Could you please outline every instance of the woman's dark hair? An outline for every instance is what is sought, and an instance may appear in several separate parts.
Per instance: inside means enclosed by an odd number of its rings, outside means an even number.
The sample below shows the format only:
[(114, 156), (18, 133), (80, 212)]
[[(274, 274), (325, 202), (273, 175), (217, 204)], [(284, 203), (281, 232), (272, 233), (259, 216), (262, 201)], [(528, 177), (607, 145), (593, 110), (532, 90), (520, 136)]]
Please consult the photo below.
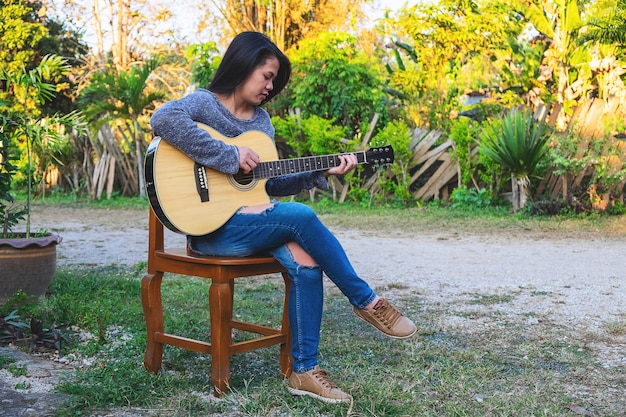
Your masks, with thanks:
[(233, 39), (228, 47), (216, 72), (208, 88), (213, 93), (228, 94), (234, 91), (236, 87), (243, 83), (253, 70), (258, 66), (263, 64), (267, 58), (274, 57), (278, 59), (280, 66), (278, 73), (273, 82), (274, 87), (262, 104), (267, 102), (283, 90), (289, 79), (291, 72), (291, 65), (289, 60), (267, 36), (258, 32), (242, 32)]

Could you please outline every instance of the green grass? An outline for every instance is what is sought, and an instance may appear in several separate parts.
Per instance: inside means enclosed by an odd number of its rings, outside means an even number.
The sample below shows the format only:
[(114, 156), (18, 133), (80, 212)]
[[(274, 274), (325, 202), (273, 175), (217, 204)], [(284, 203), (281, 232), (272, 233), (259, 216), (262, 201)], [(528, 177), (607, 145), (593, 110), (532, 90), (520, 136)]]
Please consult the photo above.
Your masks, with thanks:
[[(330, 371), (334, 382), (354, 396), (353, 416), (571, 416), (570, 406), (576, 405), (601, 416), (622, 416), (624, 402), (619, 393), (609, 394), (605, 386), (624, 386), (624, 368), (610, 369), (601, 367), (584, 342), (569, 334), (569, 329), (553, 323), (538, 323), (530, 329), (525, 324), (526, 316), (507, 316), (495, 311), (481, 317), (482, 324), (472, 329), (437, 325), (441, 317), (462, 316), (461, 306), (427, 305), (417, 294), (405, 289), (395, 300), (419, 325), (419, 335), (407, 341), (397, 341), (386, 338), (355, 317), (347, 301), (334, 290), (327, 294), (320, 355), (322, 366)], [(162, 371), (155, 375), (146, 372), (142, 365), (146, 338), (140, 299), (141, 269), (75, 269), (61, 268), (52, 284), (50, 296), (38, 305), (35, 312), (58, 324), (73, 325), (68, 333), (74, 342), (62, 352), (67, 356), (90, 359), (90, 364), (56, 387), (73, 398), (59, 416), (89, 415), (94, 410), (130, 407), (151, 410), (162, 416), (345, 416), (348, 407), (327, 405), (312, 399), (291, 397), (279, 373), (277, 346), (232, 357), (231, 392), (218, 402), (211, 397), (209, 356), (166, 346)], [(163, 289), (167, 331), (179, 332), (192, 337), (207, 338), (210, 329), (207, 313), (207, 283), (200, 279), (171, 276), (164, 280)], [(283, 287), (280, 275), (255, 278), (236, 287), (236, 311), (245, 319), (253, 319), (263, 323), (278, 324)], [(496, 306), (511, 301), (504, 294), (496, 297), (475, 295), (466, 304), (471, 307), (478, 302)], [(622, 325), (613, 323), (609, 330), (618, 333), (622, 331)]]
[[(108, 209), (146, 209), (150, 206), (147, 198), (135, 197), (123, 197), (118, 195), (114, 195), (109, 199), (103, 198), (99, 200), (92, 200), (86, 196), (79, 196), (74, 194), (58, 193), (53, 193), (43, 196), (39, 196), (33, 199), (31, 203), (34, 206), (58, 207), (69, 206), (79, 208)], [(18, 202), (26, 202), (26, 195), (22, 193), (18, 193), (15, 197)]]

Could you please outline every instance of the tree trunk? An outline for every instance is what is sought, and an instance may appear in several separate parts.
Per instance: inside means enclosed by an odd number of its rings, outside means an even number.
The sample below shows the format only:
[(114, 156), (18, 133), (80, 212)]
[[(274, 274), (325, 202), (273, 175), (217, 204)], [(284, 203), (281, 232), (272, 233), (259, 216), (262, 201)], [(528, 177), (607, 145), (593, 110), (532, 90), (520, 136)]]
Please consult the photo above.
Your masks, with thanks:
[(513, 212), (514, 211), (515, 212), (519, 211), (520, 207), (520, 198), (519, 194), (520, 194), (519, 184), (517, 179), (514, 174), (511, 174), (512, 197)]
[(131, 20), (132, 13), (130, 0), (108, 0), (110, 19), (109, 24), (111, 36), (113, 43), (111, 47), (112, 58), (115, 68), (119, 70), (128, 68), (130, 61), (130, 49), (128, 46), (128, 34), (135, 26)]
[(94, 18), (94, 22), (93, 26), (95, 35), (96, 43), (96, 50), (95, 54), (98, 67), (104, 68), (106, 61), (105, 62), (104, 45), (104, 35), (102, 27), (100, 8), (99, 0), (93, 0), (92, 5), (92, 13)]
[(530, 179), (526, 176), (519, 178), (512, 174), (511, 173), (512, 195), (512, 200), (514, 213), (524, 208), (528, 198), (530, 189)]

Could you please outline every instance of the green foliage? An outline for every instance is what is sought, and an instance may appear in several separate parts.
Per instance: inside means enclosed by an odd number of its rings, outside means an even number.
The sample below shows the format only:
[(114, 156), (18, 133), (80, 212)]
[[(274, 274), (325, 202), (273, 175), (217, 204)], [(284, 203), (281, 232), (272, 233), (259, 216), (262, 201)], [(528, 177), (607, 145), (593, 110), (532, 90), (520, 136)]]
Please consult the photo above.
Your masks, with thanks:
[(37, 297), (31, 294), (28, 294), (22, 290), (18, 290), (10, 297), (0, 306), (0, 315), (6, 315), (15, 310), (20, 312), (22, 316), (31, 316), (33, 312), (33, 308), (37, 303)]
[(459, 187), (454, 190), (451, 195), (452, 207), (458, 209), (475, 210), (484, 208), (490, 206), (492, 202), (492, 197), (489, 192), (485, 189), (476, 190), (475, 188), (468, 189), (464, 187)]
[[(449, 137), (454, 143), (454, 147), (451, 153), (452, 157), (456, 159), (459, 165), (461, 180), (461, 188), (487, 188), (492, 195), (497, 195), (500, 191), (502, 187), (503, 168), (496, 162), (482, 154), (478, 150), (481, 145), (483, 125), (490, 122), (477, 122), (473, 118), (465, 117), (461, 117), (451, 122)], [(475, 108), (484, 110), (489, 107), (481, 105)]]
[(452, 155), (457, 161), (459, 165), (461, 180), (461, 185), (469, 188), (472, 184), (475, 173), (478, 167), (478, 156), (476, 151), (475, 153), (476, 145), (480, 136), (480, 125), (469, 118), (462, 117), (452, 121), (450, 129), (449, 138), (453, 141), (454, 145)]
[(148, 115), (156, 103), (166, 97), (165, 91), (148, 83), (148, 79), (157, 68), (163, 64), (162, 57), (156, 56), (136, 66), (132, 66), (129, 70), (105, 69), (93, 75), (88, 86), (80, 92), (79, 101), (85, 109), (85, 113), (96, 131), (107, 124), (113, 127), (119, 127), (114, 132), (115, 140), (111, 145), (116, 146), (123, 159), (117, 163), (125, 167), (125, 175), (135, 179), (131, 184), (125, 184), (125, 189), (132, 194), (145, 195), (144, 175), (142, 162), (150, 133)]
[(593, 189), (595, 193), (602, 194), (607, 193), (620, 196), (622, 183), (626, 178), (626, 163), (622, 161), (624, 143), (614, 137), (609, 133), (600, 138), (591, 139), (582, 135), (573, 128), (563, 134), (556, 136), (550, 144), (549, 152), (550, 158), (549, 168), (554, 175), (561, 175), (576, 176), (591, 168), (593, 174), (585, 186)]
[[(43, 58), (47, 56), (62, 56), (66, 58), (71, 66), (76, 68), (85, 64), (84, 58), (88, 53), (88, 47), (84, 42), (81, 34), (67, 27), (64, 22), (55, 19), (50, 11), (51, 6), (44, 2), (34, 2), (15, 0), (4, 0), (0, 5), (0, 68), (5, 68), (8, 73), (16, 73), (23, 69), (30, 70), (38, 66)], [(57, 87), (55, 97), (42, 105), (30, 110), (41, 111), (45, 114), (68, 113), (75, 109), (73, 100), (79, 77), (71, 77), (67, 74), (63, 75), (59, 74), (54, 81)], [(11, 96), (11, 92), (0, 91), (0, 102)]]
[[(133, 66), (127, 71), (121, 70), (107, 69), (94, 74), (90, 80), (90, 84), (80, 93), (79, 102), (84, 109), (87, 117), (94, 122), (96, 129), (109, 122), (117, 120), (137, 120), (144, 112), (148, 106), (152, 106), (155, 101), (163, 99), (166, 95), (163, 91), (150, 89), (147, 80), (154, 70), (162, 64), (161, 58), (155, 57), (138, 66)], [(138, 132), (132, 132), (135, 136)]]
[(591, 156), (585, 150), (587, 146), (585, 138), (579, 134), (573, 128), (563, 134), (555, 135), (549, 146), (550, 165), (553, 173), (556, 175), (563, 175), (567, 174), (576, 175), (588, 167), (590, 162)]
[[(127, 276), (128, 272), (112, 268), (81, 271), (62, 270), (57, 273), (49, 289), (50, 296), (40, 302), (38, 313), (56, 323), (64, 323), (76, 326), (94, 335), (93, 343), (98, 344), (106, 343), (109, 339), (107, 329), (114, 323), (125, 326), (131, 325), (140, 330), (143, 322), (140, 301), (140, 282)], [(82, 294), (80, 299), (75, 299), (75, 294)]]
[[(32, 195), (32, 185), (37, 165), (35, 160), (37, 151), (41, 152), (39, 160), (45, 162), (46, 157), (54, 158), (54, 153), (49, 153), (65, 140), (70, 131), (85, 133), (86, 126), (79, 111), (61, 115), (54, 115), (50, 117), (41, 117), (40, 106), (54, 98), (57, 86), (53, 80), (70, 70), (66, 60), (58, 56), (45, 56), (35, 69), (27, 70), (24, 66), (18, 71), (12, 72), (4, 68), (0, 68), (0, 81), (4, 81), (7, 91), (11, 91), (8, 116), (3, 116), (3, 129), (9, 125), (8, 138), (5, 134), (3, 140), (15, 141), (25, 147), (24, 151), (26, 162), (28, 181), (27, 185), (28, 189), (26, 205), (26, 236), (30, 237), (30, 206)], [(6, 178), (10, 182), (14, 172)]]
[(385, 95), (382, 90), (382, 82), (376, 69), (377, 63), (359, 49), (356, 38), (351, 35), (340, 33), (322, 33), (317, 37), (300, 42), (298, 49), (290, 51), (293, 73), (290, 86), (286, 91), (292, 102), (290, 107), (301, 109), (303, 117), (307, 118), (314, 115), (330, 120), (347, 128), (348, 135), (356, 136), (376, 113), (381, 113), (381, 121), (386, 118)]
[(209, 85), (221, 61), (221, 57), (219, 51), (215, 42), (207, 42), (202, 44), (194, 44), (189, 46), (185, 54), (185, 58), (192, 63), (191, 72), (192, 70), (191, 80), (192, 82), (202, 88), (207, 88)]
[(622, 141), (614, 139), (611, 135), (605, 135), (603, 138), (597, 139), (592, 142), (587, 156), (595, 171), (592, 183), (598, 187), (598, 192), (612, 192), (615, 194), (620, 194), (622, 190), (620, 188), (626, 179), (626, 162), (621, 160), (622, 151), (625, 145)]
[(276, 140), (283, 139), (292, 149), (295, 157), (299, 157), (307, 155), (310, 151), (310, 146), (301, 126), (300, 118), (296, 116), (290, 116), (283, 118), (276, 116), (272, 117), (272, 123), (275, 129)]
[(302, 128), (308, 147), (309, 152), (314, 155), (334, 154), (353, 150), (355, 145), (354, 141), (345, 141), (348, 128), (344, 126), (338, 126), (334, 125), (334, 120), (328, 120), (314, 115), (302, 120)]
[(347, 152), (355, 149), (355, 141), (348, 141), (345, 139), (348, 128), (334, 125), (334, 121), (313, 115), (309, 117), (301, 118), (294, 116), (289, 116), (285, 118), (273, 117), (272, 119), (276, 132), (277, 137), (284, 138), (286, 142), (294, 151), (296, 157), (311, 155), (326, 155)]
[(549, 199), (544, 199), (529, 202), (523, 209), (524, 214), (530, 216), (548, 216), (550, 217), (560, 215), (565, 215), (573, 213), (580, 214), (579, 210), (582, 206), (575, 206), (569, 203), (567, 199), (557, 198), (555, 199), (551, 198)]
[(47, 329), (43, 327), (43, 321), (30, 317), (29, 324), (24, 323), (17, 310), (14, 310), (5, 315), (0, 315), (0, 344), (27, 345), (31, 352), (41, 349), (51, 349), (60, 351), (63, 344), (69, 341), (60, 330), (54, 327)]
[(5, 315), (0, 316), (0, 343), (7, 344), (15, 341), (21, 338), (24, 331), (28, 329), (28, 327), (25, 323), (21, 322), (20, 317), (16, 309)]
[(587, 30), (582, 34), (578, 40), (579, 44), (590, 42), (599, 42), (605, 44), (614, 44), (620, 46), (626, 45), (626, 0), (601, 0), (593, 4), (594, 9), (590, 19), (587, 23)]
[[(502, 92), (494, 92), (494, 96), (498, 98), (500, 102), (509, 107), (525, 104), (518, 101), (520, 98), (525, 96), (531, 91), (533, 95), (537, 95), (546, 103), (552, 102), (553, 98), (548, 87), (543, 83), (536, 81), (540, 75), (541, 64), (546, 47), (545, 42), (536, 42), (532, 43), (520, 41), (518, 36), (507, 38), (507, 43), (512, 53), (509, 59), (500, 61), (500, 70), (502, 79), (501, 84), (498, 90), (505, 90)], [(511, 92), (516, 96), (513, 100), (509, 99)]]
[(2, 224), (0, 228), (1, 232), (0, 236), (6, 236), (13, 226), (23, 219), (26, 212), (26, 208), (16, 203), (11, 193), (12, 180), (16, 172), (17, 168), (13, 163), (15, 159), (15, 152), (13, 148), (10, 132), (14, 129), (14, 122), (3, 113), (0, 113), (0, 144), (0, 220)]
[(0, 42), (3, 46), (0, 50), (0, 62), (1, 66), (5, 67), (6, 71), (13, 72), (19, 71), (25, 63), (29, 63), (33, 61), (36, 56), (35, 46), (47, 35), (47, 30), (44, 25), (36, 21), (34, 11), (30, 4), (22, 1), (12, 0), (4, 0), (2, 5), (0, 5)]
[(534, 120), (532, 112), (514, 109), (484, 127), (483, 134), (483, 140), (480, 147), (480, 152), (505, 167), (518, 178), (526, 178), (532, 176), (537, 166), (548, 152), (549, 131), (543, 121)]
[(573, 0), (562, 0), (551, 2), (515, 2), (511, 6), (527, 19), (546, 41), (547, 50), (543, 53), (541, 76), (537, 79), (542, 81), (541, 89), (547, 88), (553, 96), (555, 101), (562, 103), (565, 114), (571, 115), (576, 107), (593, 91), (592, 73), (589, 69), (589, 62), (593, 60), (592, 53), (593, 45), (581, 44), (577, 42), (586, 17), (585, 9), (589, 3)]
[[(394, 55), (389, 60), (388, 66), (389, 74), (388, 87), (393, 91), (397, 91), (407, 107), (409, 120), (416, 125), (445, 130), (451, 111), (457, 109), (457, 99), (461, 92), (481, 88), (500, 90), (506, 77), (502, 70), (516, 52), (509, 45), (509, 41), (522, 42), (520, 35), (523, 26), (522, 15), (514, 12), (508, 4), (499, 1), (477, 2), (459, 2), (451, 0), (441, 0), (434, 2), (421, 2), (391, 18), (383, 19), (377, 28), (393, 41), (387, 44)], [(523, 57), (515, 56), (516, 62), (523, 62)]]
[(391, 179), (387, 170), (379, 170), (378, 184), (382, 189), (393, 196), (404, 205), (414, 201), (410, 188), (410, 184), (411, 174), (409, 170), (413, 155), (410, 145), (412, 138), (409, 128), (404, 121), (392, 121), (374, 136), (373, 141), (377, 146), (391, 145), (394, 150), (394, 161), (390, 168), (395, 177)]

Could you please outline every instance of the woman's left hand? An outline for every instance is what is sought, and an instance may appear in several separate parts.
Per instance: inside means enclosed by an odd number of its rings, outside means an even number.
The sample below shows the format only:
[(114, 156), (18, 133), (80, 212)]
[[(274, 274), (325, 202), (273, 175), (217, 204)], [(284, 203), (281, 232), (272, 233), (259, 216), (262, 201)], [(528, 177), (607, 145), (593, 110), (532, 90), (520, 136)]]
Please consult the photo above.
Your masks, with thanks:
[(355, 154), (349, 154), (343, 155), (338, 156), (340, 164), (324, 172), (325, 176), (334, 175), (343, 175), (353, 170), (358, 164), (357, 158)]

